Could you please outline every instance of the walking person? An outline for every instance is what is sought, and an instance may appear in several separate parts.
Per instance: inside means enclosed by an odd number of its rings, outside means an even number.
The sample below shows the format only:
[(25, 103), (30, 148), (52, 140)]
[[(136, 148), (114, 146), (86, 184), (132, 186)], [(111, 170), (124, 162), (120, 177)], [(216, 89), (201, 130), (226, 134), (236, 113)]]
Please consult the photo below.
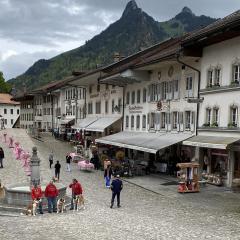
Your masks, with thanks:
[(71, 172), (70, 164), (72, 159), (72, 156), (71, 158), (70, 153), (67, 153), (66, 157), (67, 171), (70, 172)]
[(104, 169), (104, 174), (105, 184), (106, 188), (110, 188), (111, 179), (112, 173), (112, 169), (110, 165), (109, 164), (105, 170)]
[(51, 151), (51, 153), (49, 155), (49, 163), (50, 169), (51, 169), (53, 162), (53, 151)]
[[(72, 194), (71, 205), (70, 210), (73, 210), (74, 208), (74, 201), (77, 195), (81, 195), (83, 191), (82, 188), (81, 184), (76, 180), (78, 179), (73, 179), (71, 185), (70, 183), (69, 188), (73, 189), (72, 190)], [(75, 206), (75, 210), (77, 207), (78, 206)]]
[(54, 184), (53, 185), (53, 181), (49, 181), (51, 182), (46, 186), (45, 193), (45, 197), (47, 198), (48, 202), (48, 213), (57, 212), (56, 204), (56, 200), (58, 195), (58, 190)]
[(0, 168), (3, 168), (3, 165), (4, 153), (3, 149), (0, 147), (0, 166), (1, 164)]
[(38, 209), (40, 214), (43, 214), (42, 205), (42, 198), (43, 194), (42, 193), (41, 186), (39, 186), (36, 184), (35, 183), (33, 189), (32, 187), (31, 195), (33, 202), (34, 200), (38, 201), (38, 208), (40, 209)]
[(117, 175), (114, 180), (113, 180), (111, 184), (112, 196), (110, 208), (112, 208), (114, 204), (115, 197), (117, 196), (117, 206), (118, 208), (121, 207), (120, 202), (120, 194), (123, 187), (123, 184), (121, 180), (120, 181), (120, 177), (121, 176)]
[(56, 177), (59, 181), (60, 173), (61, 165), (58, 160), (57, 163), (55, 165), (55, 179)]

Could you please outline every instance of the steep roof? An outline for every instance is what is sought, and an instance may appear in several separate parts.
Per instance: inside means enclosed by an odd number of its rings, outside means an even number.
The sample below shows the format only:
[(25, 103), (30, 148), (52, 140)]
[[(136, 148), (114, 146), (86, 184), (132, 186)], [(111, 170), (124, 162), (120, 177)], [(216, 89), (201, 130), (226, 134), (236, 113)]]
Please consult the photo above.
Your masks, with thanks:
[[(205, 41), (205, 44), (207, 38), (211, 37), (212, 39), (217, 37), (218, 38), (214, 41), (220, 41), (224, 40), (224, 36), (227, 39), (235, 36), (239, 36), (240, 34), (240, 30), (239, 32), (240, 26), (240, 10), (238, 10), (231, 14), (199, 30), (194, 31), (186, 36), (183, 40), (182, 43), (183, 45), (196, 44), (196, 41)], [(220, 35), (222, 36), (220, 39)]]

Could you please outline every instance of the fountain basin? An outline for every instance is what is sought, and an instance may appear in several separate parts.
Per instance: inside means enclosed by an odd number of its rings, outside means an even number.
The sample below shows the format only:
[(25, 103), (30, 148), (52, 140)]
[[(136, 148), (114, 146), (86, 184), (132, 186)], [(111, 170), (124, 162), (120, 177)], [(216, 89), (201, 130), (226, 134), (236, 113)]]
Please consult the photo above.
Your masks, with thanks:
[[(29, 186), (26, 182), (26, 184), (20, 184), (14, 184), (6, 186), (4, 186), (5, 195), (4, 202), (9, 205), (18, 206), (28, 206), (32, 201), (31, 195), (31, 191)], [(56, 186), (59, 192), (58, 198), (64, 197), (66, 194), (66, 186), (60, 183), (54, 183)], [(43, 198), (43, 208), (46, 208), (47, 206), (47, 200), (44, 196)], [(46, 186), (49, 183), (44, 183), (40, 185), (43, 192), (44, 193)]]

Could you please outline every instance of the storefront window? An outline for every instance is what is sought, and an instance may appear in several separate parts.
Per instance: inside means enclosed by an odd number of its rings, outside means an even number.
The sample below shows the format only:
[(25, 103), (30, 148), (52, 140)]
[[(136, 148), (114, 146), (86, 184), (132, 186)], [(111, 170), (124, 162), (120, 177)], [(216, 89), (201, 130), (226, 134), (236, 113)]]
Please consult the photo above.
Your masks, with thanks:
[(145, 129), (146, 127), (146, 115), (143, 115), (142, 118), (142, 128)]
[(134, 128), (134, 116), (132, 114), (131, 119), (131, 128)]
[(141, 128), (140, 127), (140, 116), (139, 115), (137, 116), (136, 125), (137, 129)]

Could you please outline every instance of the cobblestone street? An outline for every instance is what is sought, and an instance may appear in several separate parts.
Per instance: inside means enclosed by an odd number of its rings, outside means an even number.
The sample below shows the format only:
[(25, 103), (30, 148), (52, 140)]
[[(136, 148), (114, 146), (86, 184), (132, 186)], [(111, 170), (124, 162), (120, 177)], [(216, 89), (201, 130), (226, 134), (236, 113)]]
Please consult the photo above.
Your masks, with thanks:
[[(162, 190), (159, 194), (146, 190), (128, 182), (124, 182), (124, 188), (121, 197), (121, 202), (122, 208), (109, 209), (110, 203), (111, 191), (104, 188), (103, 176), (103, 172), (99, 171), (90, 173), (77, 170), (76, 164), (72, 164), (72, 173), (66, 172), (65, 155), (67, 151), (73, 150), (73, 147), (68, 143), (57, 141), (48, 134), (44, 135), (41, 141), (31, 139), (24, 130), (12, 129), (8, 129), (8, 134), (19, 140), (22, 146), (30, 151), (33, 146), (37, 146), (41, 160), (41, 171), (42, 181), (49, 181), (53, 173), (49, 168), (48, 163), (48, 154), (52, 149), (54, 152), (54, 161), (59, 160), (62, 166), (62, 170), (60, 176), (60, 180), (63, 184), (68, 185), (73, 177), (78, 179), (82, 184), (86, 201), (86, 209), (77, 213), (72, 211), (62, 214), (49, 214), (39, 215), (32, 217), (23, 216), (17, 217), (0, 216), (0, 239), (5, 240), (12, 239), (16, 240), (27, 239), (99, 239), (122, 239), (126, 240), (137, 239), (137, 240), (164, 239), (178, 240), (185, 239), (219, 239), (228, 240), (240, 239), (240, 194), (229, 192), (222, 192), (218, 190), (216, 193), (209, 191), (201, 192), (197, 194), (189, 194), (183, 195), (171, 193), (173, 187), (169, 187), (167, 191)], [(19, 162), (14, 159), (12, 155), (12, 151), (3, 143), (1, 143), (5, 151), (4, 168), (0, 170), (0, 178), (4, 184), (27, 181)], [(69, 188), (67, 193), (70, 195)]]

